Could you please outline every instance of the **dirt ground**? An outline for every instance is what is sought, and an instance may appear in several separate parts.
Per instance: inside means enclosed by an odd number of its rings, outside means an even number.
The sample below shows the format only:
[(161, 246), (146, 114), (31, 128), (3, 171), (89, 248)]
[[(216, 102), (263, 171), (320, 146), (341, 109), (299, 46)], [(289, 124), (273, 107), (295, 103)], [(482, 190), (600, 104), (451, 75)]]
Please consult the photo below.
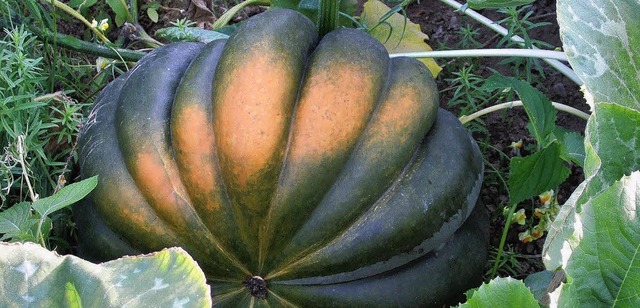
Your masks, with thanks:
[[(453, 49), (461, 38), (457, 30), (468, 23), (480, 30), (476, 39), (490, 48), (495, 48), (499, 38), (490, 30), (442, 3), (434, 0), (424, 0), (408, 6), (408, 17), (414, 22), (420, 24), (422, 29), (430, 38), (429, 44), (433, 47), (442, 46)], [(514, 141), (522, 139), (526, 145), (535, 142), (526, 130), (527, 118), (523, 108), (514, 108), (505, 113), (497, 112), (483, 117), (489, 132), (488, 143), (509, 154), (509, 145)], [(533, 84), (554, 102), (560, 102), (588, 113), (588, 109), (578, 85), (543, 62), (545, 78), (540, 78), (540, 83)], [(531, 38), (547, 42), (559, 48), (561, 44), (555, 11), (555, 0), (538, 0), (533, 3), (530, 9), (533, 13), (529, 19), (536, 22), (548, 22), (552, 25), (540, 27), (530, 32)], [(528, 274), (542, 269), (540, 258), (544, 238), (527, 244), (521, 243), (518, 239), (518, 227), (513, 227), (508, 234), (507, 245), (519, 256), (520, 266), (515, 268), (518, 278), (523, 278)], [(506, 203), (508, 196), (500, 183), (486, 181), (481, 196), (486, 207), (492, 214), (491, 245), (498, 247), (504, 223), (503, 217), (500, 213), (502, 204)], [(570, 194), (583, 179), (582, 169), (571, 165), (572, 172), (569, 178), (559, 189), (558, 196), (561, 205), (568, 198)], [(583, 132), (587, 122), (572, 115), (559, 112), (556, 124), (572, 131)], [(508, 72), (511, 68), (497, 64), (501, 59), (491, 58), (479, 59), (485, 68), (479, 69), (474, 73), (485, 76), (492, 74), (485, 67), (493, 68), (501, 72)], [(506, 160), (501, 160), (497, 152), (487, 152), (485, 157), (489, 162), (507, 171)], [(439, 89), (446, 89), (449, 85), (446, 80), (453, 77), (444, 70), (437, 80)], [(500, 20), (505, 16), (497, 11), (488, 9), (480, 12), (493, 20)], [(441, 96), (441, 106), (446, 107), (452, 93), (443, 92)], [(446, 61), (438, 61), (441, 65)]]

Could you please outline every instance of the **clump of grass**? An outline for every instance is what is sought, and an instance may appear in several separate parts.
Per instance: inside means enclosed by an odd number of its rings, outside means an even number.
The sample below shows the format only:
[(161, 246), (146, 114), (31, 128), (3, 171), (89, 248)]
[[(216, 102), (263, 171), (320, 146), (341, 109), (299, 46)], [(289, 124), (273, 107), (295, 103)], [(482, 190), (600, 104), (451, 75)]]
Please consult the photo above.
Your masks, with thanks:
[[(51, 69), (61, 64), (64, 58), (59, 57), (60, 52), (54, 57), (50, 57), (48, 46), (40, 41), (23, 25), (6, 28), (0, 37), (0, 145), (0, 213), (26, 201), (33, 202), (52, 195), (64, 186), (73, 162), (74, 145), (80, 129), (88, 103), (80, 103), (61, 90), (51, 91), (57, 87), (65, 86), (69, 80), (65, 78), (71, 71)], [(72, 233), (70, 211), (66, 209), (57, 213), (53, 222), (55, 229), (51, 237), (52, 245), (63, 250), (68, 248), (67, 238)], [(75, 71), (77, 78), (88, 77)]]

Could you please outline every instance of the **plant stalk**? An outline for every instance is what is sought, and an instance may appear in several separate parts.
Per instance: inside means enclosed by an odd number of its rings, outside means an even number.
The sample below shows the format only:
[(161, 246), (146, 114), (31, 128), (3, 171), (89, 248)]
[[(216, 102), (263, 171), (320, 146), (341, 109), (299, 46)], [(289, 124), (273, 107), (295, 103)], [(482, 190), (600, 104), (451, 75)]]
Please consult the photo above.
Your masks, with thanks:
[(24, 146), (24, 136), (20, 134), (17, 138), (17, 145), (16, 143), (17, 148), (19, 164), (21, 165), (22, 173), (28, 188), (31, 200), (34, 202), (38, 199), (38, 195), (34, 191), (32, 186), (30, 182), (26, 164), (24, 158), (25, 151)]
[(79, 52), (114, 59), (122, 59), (120, 60), (135, 62), (141, 58), (146, 54), (143, 52), (126, 49), (105, 47), (107, 46), (81, 40), (71, 36), (55, 32), (51, 32), (49, 29), (32, 27), (30, 29), (43, 40), (47, 40), (56, 41), (56, 44), (64, 48), (70, 49)]
[(510, 205), (509, 211), (507, 215), (501, 238), (496, 256), (490, 277), (491, 280), (496, 276), (504, 246), (508, 232), (511, 222), (513, 214), (518, 203), (513, 203), (515, 204)]
[(250, 0), (239, 3), (227, 11), (220, 17), (216, 20), (212, 26), (212, 31), (223, 27), (227, 25), (236, 14), (244, 8), (248, 6), (271, 6), (271, 0)]
[(56, 7), (62, 10), (73, 17), (85, 24), (100, 40), (106, 43), (110, 43), (109, 39), (99, 30), (91, 25), (91, 23), (75, 10), (70, 7), (64, 3), (57, 0), (50, 0), (49, 2)]
[(339, 13), (339, 0), (320, 0), (320, 8), (318, 16), (318, 24), (319, 32), (320, 38), (338, 27)]
[[(459, 119), (462, 124), (465, 124), (481, 116), (500, 110), (514, 107), (518, 107), (523, 106), (523, 102), (518, 100), (499, 104), (489, 107), (485, 108), (474, 113), (470, 115), (461, 116)], [(565, 105), (560, 103), (552, 102), (553, 107), (560, 111), (562, 111), (573, 115), (585, 120), (589, 120), (588, 119), (590, 115), (575, 108), (570, 106)]]

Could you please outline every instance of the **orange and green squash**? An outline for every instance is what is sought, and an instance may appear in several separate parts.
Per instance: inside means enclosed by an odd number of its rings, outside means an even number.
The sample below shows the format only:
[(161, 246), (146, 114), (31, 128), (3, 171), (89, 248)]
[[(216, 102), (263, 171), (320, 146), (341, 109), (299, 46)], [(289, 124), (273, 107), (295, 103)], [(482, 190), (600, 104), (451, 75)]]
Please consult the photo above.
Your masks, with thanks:
[(338, 29), (319, 39), (313, 23), (301, 14), (285, 9), (273, 9), (251, 18), (228, 39), (206, 43), (175, 43), (159, 48), (140, 60), (132, 70), (110, 83), (100, 94), (79, 140), (79, 161), (83, 178), (99, 174), (99, 184), (88, 200), (74, 208), (83, 254), (92, 259), (111, 259), (122, 255), (148, 252), (171, 246), (182, 246), (199, 262), (212, 286), (214, 304), (222, 306), (262, 305), (269, 306), (440, 306), (480, 281), (487, 255), (487, 216), (476, 205), (483, 176), (483, 163), (478, 147), (454, 115), (438, 108), (437, 88), (429, 70), (413, 58), (390, 58), (382, 45), (361, 30)]

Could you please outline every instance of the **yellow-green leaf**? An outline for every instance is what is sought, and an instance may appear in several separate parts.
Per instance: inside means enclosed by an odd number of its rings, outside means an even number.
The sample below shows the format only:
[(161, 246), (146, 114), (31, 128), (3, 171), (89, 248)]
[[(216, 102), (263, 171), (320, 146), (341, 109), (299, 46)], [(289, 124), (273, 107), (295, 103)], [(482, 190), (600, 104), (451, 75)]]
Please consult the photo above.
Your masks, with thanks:
[[(387, 5), (377, 0), (368, 0), (364, 6), (360, 21), (369, 28), (369, 34), (383, 43), (389, 53), (422, 52), (433, 50), (425, 41), (429, 37), (422, 32), (419, 25), (412, 22), (399, 13), (394, 13), (390, 17), (383, 19), (387, 13), (391, 10)], [(429, 58), (418, 59), (427, 66), (435, 78), (442, 69), (433, 59)]]

